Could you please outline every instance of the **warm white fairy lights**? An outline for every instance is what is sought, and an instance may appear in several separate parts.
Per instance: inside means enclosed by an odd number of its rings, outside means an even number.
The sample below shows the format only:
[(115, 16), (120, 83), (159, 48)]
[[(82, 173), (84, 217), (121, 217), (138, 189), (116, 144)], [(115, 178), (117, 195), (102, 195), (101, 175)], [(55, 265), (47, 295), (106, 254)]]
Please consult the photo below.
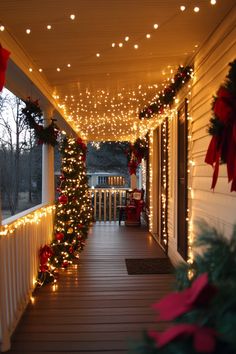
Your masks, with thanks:
[(162, 180), (161, 183), (163, 187), (163, 190), (161, 194), (161, 214), (162, 242), (164, 245), (164, 247), (166, 247), (168, 242), (168, 237), (167, 216), (167, 201), (168, 195), (167, 197), (168, 185), (168, 163), (167, 158), (168, 154), (167, 150), (168, 144), (168, 127), (167, 123), (168, 121), (166, 117), (163, 122), (161, 126), (161, 132), (162, 154), (162, 158), (161, 165), (162, 171), (161, 176)]
[(151, 130), (149, 134), (149, 216), (148, 214), (149, 220), (149, 232), (153, 233), (153, 148), (154, 150), (153, 141), (154, 141), (153, 136), (153, 130)]
[(5, 29), (6, 28), (2, 25), (0, 25), (0, 30), (2, 33)]
[(0, 232), (0, 236), (6, 236), (10, 234), (13, 234), (15, 230), (25, 225), (30, 223), (39, 224), (40, 219), (44, 217), (49, 214), (53, 213), (55, 209), (55, 206), (47, 206), (49, 207), (44, 207), (33, 212), (25, 216), (18, 219), (14, 222), (13, 223), (1, 226)]

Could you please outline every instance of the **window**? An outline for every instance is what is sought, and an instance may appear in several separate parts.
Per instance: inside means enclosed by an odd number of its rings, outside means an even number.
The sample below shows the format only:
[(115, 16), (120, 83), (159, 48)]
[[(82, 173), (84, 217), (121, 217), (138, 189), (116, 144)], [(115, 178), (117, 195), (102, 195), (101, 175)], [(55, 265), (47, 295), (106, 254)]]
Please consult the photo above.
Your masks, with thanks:
[(24, 102), (9, 91), (4, 88), (0, 95), (0, 190), (2, 217), (4, 219), (41, 203), (42, 166), (42, 146), (37, 144), (32, 131), (25, 125), (23, 116), (20, 112), (24, 106)]

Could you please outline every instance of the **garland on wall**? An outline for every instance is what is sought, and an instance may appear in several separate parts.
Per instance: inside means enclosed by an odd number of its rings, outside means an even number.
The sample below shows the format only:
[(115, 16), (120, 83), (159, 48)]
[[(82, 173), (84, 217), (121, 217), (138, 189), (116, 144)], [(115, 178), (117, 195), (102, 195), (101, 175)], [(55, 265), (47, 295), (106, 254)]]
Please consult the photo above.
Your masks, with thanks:
[(176, 74), (173, 79), (171, 84), (166, 87), (161, 93), (156, 101), (152, 103), (147, 107), (146, 107), (139, 113), (139, 117), (140, 119), (151, 118), (156, 114), (162, 114), (167, 106), (171, 106), (172, 105), (177, 94), (182, 88), (191, 78), (193, 70), (193, 66), (185, 66), (187, 67), (180, 66)]
[(228, 181), (231, 182), (231, 191), (236, 191), (236, 59), (233, 62), (229, 64), (230, 68), (228, 75), (227, 75), (225, 84), (221, 85), (217, 93), (217, 97), (214, 97), (212, 108), (213, 112), (213, 116), (210, 120), (210, 124), (208, 132), (212, 135), (212, 138), (209, 145), (205, 159), (206, 163), (211, 165), (214, 170), (211, 188), (214, 189), (216, 185), (218, 177), (220, 163), (225, 163), (227, 166)]
[(1, 92), (4, 86), (5, 82), (5, 76), (7, 68), (7, 65), (10, 54), (10, 52), (6, 49), (1, 46), (1, 43), (0, 46), (0, 92)]
[(148, 143), (146, 139), (142, 139), (138, 138), (133, 144), (129, 142), (129, 145), (125, 152), (127, 157), (129, 173), (130, 175), (135, 174), (138, 167), (141, 163), (142, 159), (147, 159), (148, 153)]
[(24, 118), (25, 124), (31, 129), (33, 129), (35, 137), (39, 145), (40, 144), (48, 144), (54, 146), (58, 144), (57, 139), (59, 131), (58, 127), (55, 124), (53, 118), (52, 121), (48, 126), (44, 127), (40, 122), (42, 122), (43, 118), (43, 113), (39, 105), (39, 104), (38, 100), (34, 101), (33, 102), (29, 96), (27, 100), (23, 100), (25, 104), (25, 106), (21, 111)]
[(236, 287), (236, 226), (233, 232), (232, 237), (228, 239), (216, 230), (204, 225), (195, 243), (195, 247), (200, 247), (206, 251), (198, 254), (192, 264), (184, 263), (177, 268), (177, 291), (169, 294), (157, 303), (153, 305), (154, 310), (158, 312), (158, 322), (167, 321), (172, 323), (165, 331), (161, 332), (154, 329), (146, 332), (142, 342), (131, 352), (142, 354), (150, 353), (155, 354), (195, 354), (199, 353), (226, 354), (232, 354), (236, 352), (236, 338), (235, 334), (236, 316), (236, 299), (235, 295)]
[(76, 139), (70, 138), (65, 138), (60, 147), (60, 151), (62, 155), (62, 161), (60, 181), (60, 185), (58, 189), (59, 194), (56, 206), (56, 212), (54, 230), (54, 239), (50, 245), (46, 245), (41, 248), (39, 255), (40, 259), (39, 280), (39, 284), (52, 281), (55, 277), (57, 273), (57, 269), (61, 267), (66, 268), (76, 259), (79, 258), (79, 254), (83, 250), (87, 236), (89, 227), (92, 220), (92, 210), (88, 187), (85, 163), (87, 147), (80, 138)]

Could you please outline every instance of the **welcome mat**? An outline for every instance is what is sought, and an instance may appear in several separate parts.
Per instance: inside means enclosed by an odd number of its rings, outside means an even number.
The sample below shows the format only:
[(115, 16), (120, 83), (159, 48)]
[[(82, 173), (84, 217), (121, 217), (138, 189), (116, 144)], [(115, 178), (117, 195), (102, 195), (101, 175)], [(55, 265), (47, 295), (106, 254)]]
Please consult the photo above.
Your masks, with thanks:
[(172, 264), (169, 259), (170, 258), (144, 258), (142, 259), (125, 259), (128, 274), (130, 275), (147, 274), (167, 274), (174, 273), (174, 268)]

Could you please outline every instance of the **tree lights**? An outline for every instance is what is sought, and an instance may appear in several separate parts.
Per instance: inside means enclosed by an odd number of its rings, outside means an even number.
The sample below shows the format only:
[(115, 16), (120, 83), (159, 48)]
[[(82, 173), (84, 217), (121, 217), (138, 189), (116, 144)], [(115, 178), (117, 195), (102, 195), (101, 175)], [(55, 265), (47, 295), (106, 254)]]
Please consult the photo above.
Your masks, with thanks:
[(60, 185), (58, 189), (59, 195), (56, 207), (56, 214), (54, 232), (54, 239), (50, 246), (45, 245), (40, 251), (40, 265), (39, 280), (42, 284), (45, 281), (52, 280), (55, 274), (55, 269), (61, 267), (65, 268), (72, 263), (74, 258), (79, 258), (79, 253), (83, 250), (87, 236), (89, 226), (92, 219), (92, 211), (89, 194), (85, 169), (86, 146), (81, 139), (65, 138), (61, 146), (62, 161), (60, 181)]

